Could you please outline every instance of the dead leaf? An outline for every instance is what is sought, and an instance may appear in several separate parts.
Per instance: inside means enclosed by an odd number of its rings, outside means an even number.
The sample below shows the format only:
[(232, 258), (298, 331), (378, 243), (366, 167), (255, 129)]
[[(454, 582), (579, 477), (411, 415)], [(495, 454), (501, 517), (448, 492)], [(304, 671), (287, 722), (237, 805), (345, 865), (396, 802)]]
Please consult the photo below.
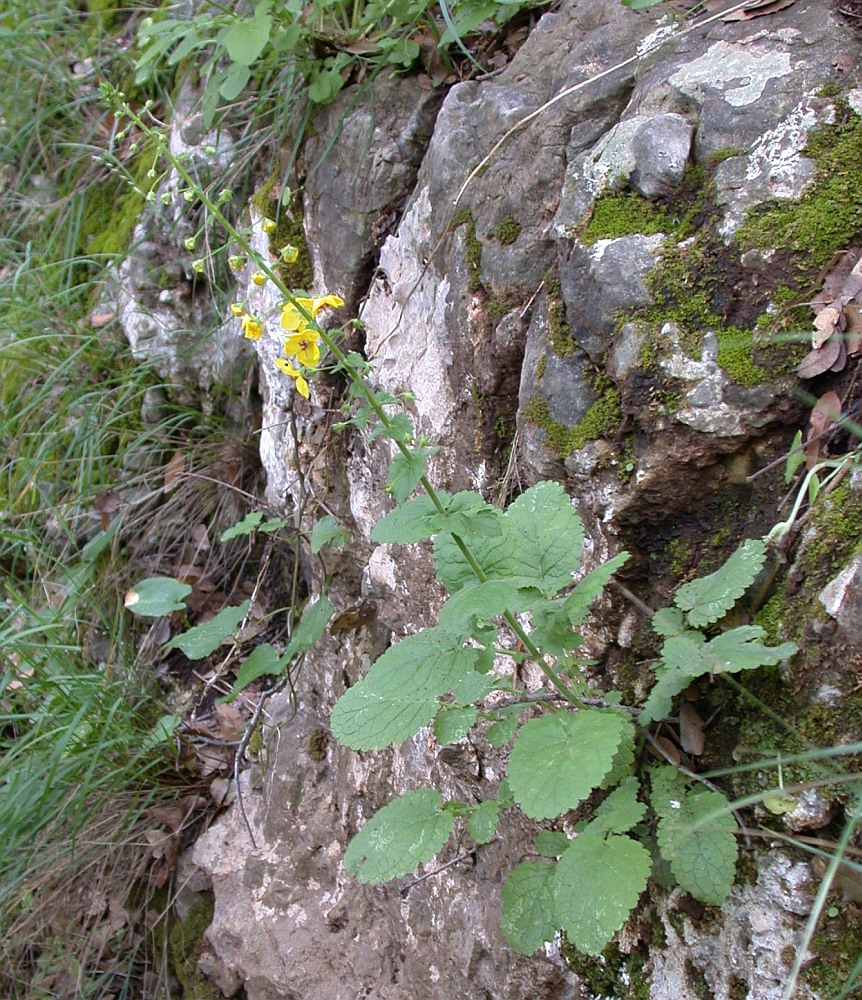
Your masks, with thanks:
[(113, 490), (109, 491), (102, 490), (97, 493), (93, 501), (93, 507), (101, 516), (100, 522), (103, 532), (108, 529), (110, 522), (110, 515), (115, 512), (119, 507), (121, 502), (119, 493)]
[(203, 569), (192, 564), (180, 563), (174, 567), (174, 575), (180, 582), (194, 586), (203, 574)]
[(116, 317), (117, 313), (115, 309), (103, 309), (94, 311), (90, 316), (90, 324), (95, 329), (100, 329), (106, 326)]
[(221, 738), (227, 741), (231, 741), (238, 737), (245, 730), (246, 718), (236, 705), (231, 703), (222, 703), (215, 705), (214, 710), (218, 720)]
[(183, 473), (185, 464), (185, 459), (182, 452), (176, 451), (166, 465), (164, 475), (163, 486), (164, 492), (169, 492), (176, 487)]
[(225, 777), (216, 777), (210, 783), (209, 788), (210, 794), (216, 806), (220, 808), (225, 807), (235, 800), (236, 796), (236, 791), (232, 779)]
[(760, 16), (772, 14), (791, 6), (796, 0), (755, 0), (743, 9), (732, 12), (721, 19), (726, 22), (737, 21), (745, 21)]
[(335, 617), (329, 625), (329, 631), (332, 636), (358, 631), (373, 620), (376, 614), (376, 608), (371, 602), (363, 601), (358, 604), (346, 609)]
[(649, 751), (657, 758), (666, 762), (668, 760), (675, 765), (679, 765), (681, 761), (681, 757), (678, 748), (669, 738), (662, 736), (655, 737), (655, 743), (665, 752), (666, 758), (652, 743), (648, 744)]
[(812, 336), (812, 345), (813, 349), (819, 349), (838, 328), (842, 311), (833, 305), (829, 305), (820, 310), (817, 314), (814, 321), (815, 330)]
[(841, 371), (846, 367), (847, 357), (847, 353), (843, 337), (838, 337), (839, 349), (839, 355), (835, 362), (828, 371), (837, 373)]
[(685, 701), (680, 705), (679, 716), (680, 742), (683, 750), (693, 756), (699, 756), (703, 754), (705, 746), (704, 722), (692, 701)]
[(797, 373), (800, 378), (811, 379), (829, 370), (839, 358), (841, 348), (840, 337), (832, 336), (822, 346), (809, 352), (798, 366)]
[(192, 528), (191, 535), (192, 539), (198, 550), (207, 551), (211, 548), (207, 525), (201, 523), (196, 525)]
[(811, 468), (825, 456), (823, 448), (825, 432), (840, 419), (842, 410), (842, 403), (836, 392), (832, 391), (820, 397), (813, 408), (809, 419), (809, 432), (805, 449), (807, 467)]

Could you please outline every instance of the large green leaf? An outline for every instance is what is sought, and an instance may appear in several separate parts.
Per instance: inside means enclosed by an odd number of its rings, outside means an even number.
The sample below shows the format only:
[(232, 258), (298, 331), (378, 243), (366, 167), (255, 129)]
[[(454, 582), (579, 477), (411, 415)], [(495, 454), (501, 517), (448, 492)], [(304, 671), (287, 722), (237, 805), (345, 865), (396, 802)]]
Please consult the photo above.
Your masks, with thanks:
[(528, 722), (523, 726), (509, 757), (507, 778), (514, 797), (526, 815), (534, 819), (553, 818), (576, 806), (599, 786), (611, 767), (620, 744), (624, 737), (627, 720), (615, 713), (591, 710), (557, 712)]
[(775, 647), (763, 646), (764, 630), (758, 626), (740, 626), (724, 632), (707, 642), (701, 632), (688, 631), (668, 638), (662, 646), (662, 659), (656, 670), (657, 681), (639, 717), (641, 725), (664, 718), (670, 713), (674, 696), (686, 688), (692, 680), (705, 674), (732, 673), (778, 663), (794, 654), (798, 647), (792, 643), (783, 643)]
[(448, 643), (449, 635), (436, 629), (429, 629), (406, 638), (387, 650), (372, 666), (365, 678), (346, 691), (333, 708), (331, 722), (333, 735), (342, 744), (358, 750), (376, 749), (403, 741), (431, 721), (438, 708), (437, 698), (448, 691), (473, 668), (478, 651), (468, 648), (453, 647)]
[(612, 835), (606, 838), (599, 833), (588, 831), (578, 836), (558, 860), (553, 881), (553, 890), (557, 916), (571, 943), (579, 952), (596, 955), (600, 953), (627, 918), (645, 887), (651, 870), (649, 852), (639, 843), (626, 836)]
[(501, 891), (503, 906), (502, 911), (501, 930), (511, 948), (520, 954), (531, 955), (546, 942), (553, 939), (559, 927), (559, 922), (556, 918), (552, 888), (555, 869), (553, 865), (543, 861), (522, 863), (513, 869)]
[(500, 806), (496, 800), (490, 799), (481, 803), (468, 820), (466, 831), (469, 837), (479, 844), (489, 843), (494, 837), (499, 817)]
[(371, 534), (372, 540), (378, 543), (406, 543), (419, 541), (444, 531), (454, 532), (464, 538), (472, 537), (475, 532), (493, 535), (501, 534), (499, 523), (502, 513), (490, 505), (475, 491), (463, 491), (453, 496), (441, 490), (436, 496), (445, 510), (439, 511), (429, 495), (422, 495), (402, 503), (378, 522)]
[(440, 794), (431, 788), (407, 792), (379, 810), (350, 843), (344, 856), (345, 869), (364, 883), (378, 883), (405, 875), (433, 857), (443, 846), (450, 836), (456, 817), (443, 809)]
[(238, 18), (223, 36), (223, 43), (230, 59), (234, 63), (248, 68), (260, 57), (269, 40), (272, 18), (269, 12), (271, 4), (267, 2), (259, 2), (253, 16), (249, 18)]
[[(573, 573), (580, 563), (583, 527), (570, 499), (559, 484), (548, 481), (537, 484), (515, 500), (500, 519), (501, 534), (497, 535), (470, 535), (470, 547), (485, 578), (499, 580), (514, 576), (527, 578), (548, 597), (571, 582)], [(475, 581), (476, 574), (450, 534), (443, 533), (435, 540), (435, 554), (438, 576), (453, 594), (468, 583)]]
[[(427, 459), (440, 450), (438, 446), (423, 446), (409, 449), (407, 456), (399, 451), (395, 456), (390, 466), (390, 477), (389, 488), (397, 504), (403, 503), (415, 490), (425, 472)], [(327, 98), (318, 98), (311, 98), (323, 104)], [(334, 74), (340, 82), (340, 74)], [(311, 96), (311, 87), (308, 94)]]
[(505, 579), (495, 579), (482, 582), (474, 581), (461, 588), (441, 607), (438, 618), (439, 624), (458, 634), (470, 634), (474, 620), (487, 621), (506, 612), (521, 612), (541, 604), (544, 600), (534, 581), (530, 577), (512, 576)]
[(714, 623), (724, 616), (742, 596), (756, 578), (765, 561), (766, 549), (764, 542), (758, 539), (749, 539), (728, 559), (720, 569), (709, 575), (692, 581), (680, 587), (675, 593), (675, 605), (686, 613), (691, 627), (698, 628)]
[(662, 855), (670, 864), (672, 873), (681, 887), (704, 903), (720, 905), (725, 901), (734, 880), (737, 851), (734, 822), (727, 799), (721, 793), (699, 786), (689, 791), (685, 779), (672, 767), (660, 767), (653, 773), (651, 802), (658, 817), (657, 842)]

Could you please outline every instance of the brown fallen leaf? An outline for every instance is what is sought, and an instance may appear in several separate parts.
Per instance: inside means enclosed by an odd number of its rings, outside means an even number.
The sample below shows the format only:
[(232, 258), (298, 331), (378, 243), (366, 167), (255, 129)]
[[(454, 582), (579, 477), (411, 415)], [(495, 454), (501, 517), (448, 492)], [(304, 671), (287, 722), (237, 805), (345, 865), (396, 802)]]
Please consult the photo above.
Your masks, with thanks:
[(812, 349), (818, 349), (838, 330), (841, 317), (841, 310), (833, 305), (828, 305), (818, 312), (814, 321), (815, 330), (812, 336)]
[(163, 488), (165, 492), (169, 492), (176, 487), (183, 473), (185, 464), (185, 459), (182, 452), (176, 451), (166, 465), (165, 469), (163, 483)]
[(693, 756), (699, 756), (703, 754), (705, 746), (704, 722), (692, 701), (683, 701), (680, 707), (679, 717), (680, 740), (683, 751)]
[(725, 16), (722, 20), (726, 22), (750, 20), (755, 17), (772, 14), (791, 6), (796, 0), (754, 0), (751, 4), (740, 10), (735, 11)]
[(841, 418), (842, 404), (837, 392), (831, 391), (820, 397), (815, 404), (810, 415), (808, 436), (805, 450), (807, 467), (810, 469), (825, 457), (824, 442), (825, 432)]
[(797, 373), (800, 378), (810, 379), (830, 370), (839, 358), (841, 350), (841, 344), (839, 336), (832, 336), (819, 348), (814, 349), (806, 355), (798, 366)]
[(837, 373), (841, 371), (846, 367), (847, 357), (847, 353), (843, 337), (838, 337), (839, 347), (839, 355), (835, 362), (828, 371)]
[(665, 752), (666, 758), (662, 754), (652, 743), (648, 744), (648, 749), (652, 755), (663, 761), (669, 761), (675, 765), (681, 764), (681, 757), (678, 748), (668, 737), (660, 736), (655, 738), (655, 743)]

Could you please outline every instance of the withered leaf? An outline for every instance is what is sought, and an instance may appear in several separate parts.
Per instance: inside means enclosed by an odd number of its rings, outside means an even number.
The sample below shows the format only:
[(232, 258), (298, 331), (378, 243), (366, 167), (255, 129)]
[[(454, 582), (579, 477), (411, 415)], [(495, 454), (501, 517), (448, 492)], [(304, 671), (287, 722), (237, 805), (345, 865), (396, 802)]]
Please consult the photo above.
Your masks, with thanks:
[(836, 373), (841, 371), (846, 367), (847, 357), (847, 353), (843, 337), (838, 337), (839, 347), (839, 356), (829, 370)]
[(809, 433), (805, 450), (807, 467), (811, 468), (824, 457), (823, 444), (824, 432), (834, 424), (840, 418), (842, 410), (842, 402), (835, 391), (830, 391), (819, 398), (812, 410), (809, 423)]
[(679, 716), (680, 738), (681, 746), (686, 753), (695, 756), (703, 755), (705, 745), (704, 722), (692, 701), (685, 701), (680, 705)]
[(819, 349), (838, 328), (842, 311), (833, 305), (829, 305), (820, 310), (815, 317), (814, 324), (815, 329), (812, 338), (812, 345), (813, 349)]
[(839, 358), (841, 348), (840, 337), (832, 336), (820, 347), (809, 352), (798, 366), (797, 373), (800, 378), (807, 379), (813, 378), (829, 370)]
[(165, 470), (163, 484), (163, 488), (165, 492), (169, 492), (176, 487), (183, 473), (185, 464), (185, 459), (182, 452), (176, 451), (166, 465)]
[(668, 737), (659, 736), (655, 738), (655, 743), (664, 751), (665, 757), (652, 743), (648, 744), (648, 748), (652, 755), (663, 761), (669, 761), (675, 765), (681, 764), (681, 757), (678, 748)]
[(762, 16), (775, 13), (792, 5), (796, 0), (753, 0), (753, 2), (742, 9), (731, 13), (725, 16), (722, 20), (728, 22), (749, 20), (755, 17)]

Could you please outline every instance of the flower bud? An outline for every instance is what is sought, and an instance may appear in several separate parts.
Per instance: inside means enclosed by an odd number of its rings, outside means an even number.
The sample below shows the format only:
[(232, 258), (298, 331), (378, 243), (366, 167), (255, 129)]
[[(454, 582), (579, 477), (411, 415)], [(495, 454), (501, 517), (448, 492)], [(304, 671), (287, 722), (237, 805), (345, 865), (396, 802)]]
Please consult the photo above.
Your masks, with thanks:
[(262, 286), (267, 282), (267, 278), (266, 274), (260, 271), (254, 271), (251, 276), (251, 280), (254, 284), (258, 286)]
[(243, 269), (246, 263), (246, 261), (244, 257), (237, 255), (231, 255), (228, 259), (228, 263), (231, 269), (235, 271), (239, 271)]
[(236, 317), (241, 317), (244, 312), (243, 306), (240, 303), (232, 302), (229, 307), (232, 314)]
[(283, 262), (290, 264), (295, 263), (299, 255), (299, 250), (295, 247), (289, 244), (283, 248), (281, 252), (281, 258)]
[(277, 226), (275, 221), (269, 218), (265, 218), (262, 224), (263, 232), (267, 234), (271, 234), (276, 232)]
[(197, 259), (192, 262), (192, 266), (193, 270), (197, 273), (204, 273), (204, 259)]
[(189, 252), (193, 252), (195, 248), (196, 240), (194, 237), (189, 237), (184, 240), (184, 246)]

